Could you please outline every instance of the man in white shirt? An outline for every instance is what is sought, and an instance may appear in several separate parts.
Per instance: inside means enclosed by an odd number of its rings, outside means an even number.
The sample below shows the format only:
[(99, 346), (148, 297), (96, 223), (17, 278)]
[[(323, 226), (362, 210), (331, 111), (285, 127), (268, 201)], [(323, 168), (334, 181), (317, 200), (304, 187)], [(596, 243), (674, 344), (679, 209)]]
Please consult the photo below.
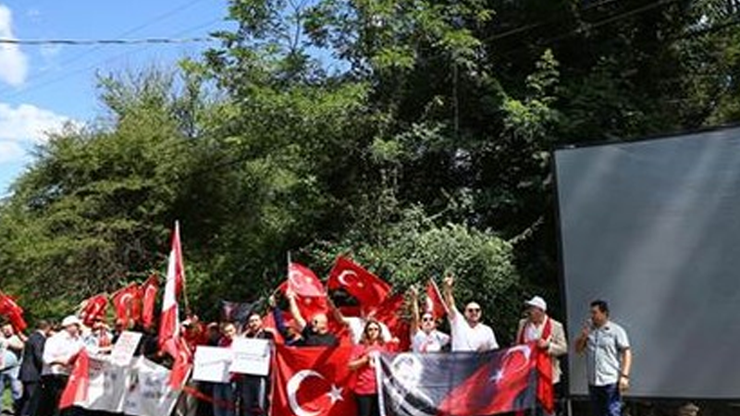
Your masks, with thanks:
[[(19, 406), (22, 396), (22, 384), (19, 379), (20, 360), (24, 345), (24, 341), (15, 333), (15, 330), (11, 323), (5, 321), (0, 328), (0, 396), (4, 393), (6, 386), (10, 388), (14, 411), (14, 414), (18, 414)], [(0, 410), (2, 406), (0, 403)]]
[(84, 348), (84, 342), (80, 333), (81, 322), (75, 315), (69, 315), (62, 322), (63, 330), (50, 337), (46, 342), (42, 358), (43, 363), (42, 370), (42, 389), (38, 412), (38, 416), (52, 416), (56, 414), (59, 400), (62, 392), (65, 387), (77, 354)]
[(482, 313), (480, 305), (475, 302), (468, 303), (465, 308), (464, 316), (457, 310), (452, 290), (455, 279), (449, 275), (443, 279), (443, 296), (449, 312), (448, 314), (451, 330), (453, 352), (462, 351), (477, 351), (479, 352), (497, 349), (498, 345), (493, 330), (488, 326), (481, 322)]

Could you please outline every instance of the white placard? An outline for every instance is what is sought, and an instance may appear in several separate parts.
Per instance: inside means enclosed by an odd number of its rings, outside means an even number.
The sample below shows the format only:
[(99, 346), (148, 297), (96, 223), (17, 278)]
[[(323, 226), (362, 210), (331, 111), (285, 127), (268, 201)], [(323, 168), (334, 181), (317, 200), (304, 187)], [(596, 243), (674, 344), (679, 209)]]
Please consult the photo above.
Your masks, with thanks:
[(168, 383), (170, 371), (166, 368), (155, 363), (143, 357), (139, 357), (131, 362), (129, 366), (118, 366), (111, 363), (107, 358), (99, 359), (91, 357), (89, 366), (89, 383), (85, 399), (76, 401), (74, 405), (93, 410), (100, 410), (113, 413), (123, 413), (136, 416), (167, 415), (171, 413), (181, 391), (171, 389)]
[(234, 354), (231, 348), (199, 346), (196, 349), (194, 358), (193, 379), (199, 381), (204, 381), (222, 383), (230, 381), (230, 367), (232, 364)]
[(271, 344), (270, 340), (249, 338), (235, 338), (231, 347), (233, 351), (233, 361), (229, 370), (234, 373), (239, 373), (264, 376), (268, 375), (270, 362), (271, 350)]
[(128, 366), (131, 362), (143, 334), (138, 332), (124, 331), (119, 336), (111, 351), (110, 362), (119, 366)]

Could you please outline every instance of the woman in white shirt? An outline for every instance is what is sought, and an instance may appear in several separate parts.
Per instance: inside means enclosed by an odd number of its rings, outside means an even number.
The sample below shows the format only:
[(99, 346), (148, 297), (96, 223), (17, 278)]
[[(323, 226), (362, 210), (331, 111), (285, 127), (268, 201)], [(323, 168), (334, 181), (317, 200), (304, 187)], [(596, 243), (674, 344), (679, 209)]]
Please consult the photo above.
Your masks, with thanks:
[(410, 290), (412, 307), (412, 323), (410, 327), (410, 332), (412, 348), (413, 352), (417, 353), (440, 352), (450, 343), (450, 336), (436, 329), (437, 325), (437, 321), (431, 311), (425, 311), (420, 318), (420, 313), (418, 303), (418, 289), (413, 285)]

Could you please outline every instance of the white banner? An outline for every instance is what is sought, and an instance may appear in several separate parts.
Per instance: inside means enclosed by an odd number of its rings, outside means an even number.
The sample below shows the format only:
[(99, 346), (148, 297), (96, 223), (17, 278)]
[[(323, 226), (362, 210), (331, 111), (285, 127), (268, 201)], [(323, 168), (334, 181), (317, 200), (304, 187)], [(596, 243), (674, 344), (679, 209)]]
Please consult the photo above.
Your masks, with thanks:
[(232, 364), (234, 354), (231, 348), (202, 346), (198, 346), (195, 351), (193, 373), (193, 380), (210, 382), (225, 383), (230, 381), (230, 367)]
[(121, 366), (128, 366), (130, 363), (135, 353), (143, 334), (138, 332), (127, 331), (123, 331), (118, 338), (112, 349), (110, 356), (110, 360), (113, 364)]
[(139, 357), (133, 360), (129, 366), (119, 366), (112, 363), (108, 357), (91, 356), (90, 360), (88, 393), (86, 402), (76, 402), (76, 405), (89, 409), (137, 416), (166, 415), (170, 414), (176, 402), (180, 392), (172, 390), (168, 384), (170, 371), (164, 367), (157, 364), (143, 357)]
[(236, 373), (240, 373), (264, 376), (268, 375), (270, 362), (271, 350), (271, 342), (265, 339), (243, 338), (239, 337), (234, 339), (231, 347), (233, 351), (234, 357), (229, 371)]

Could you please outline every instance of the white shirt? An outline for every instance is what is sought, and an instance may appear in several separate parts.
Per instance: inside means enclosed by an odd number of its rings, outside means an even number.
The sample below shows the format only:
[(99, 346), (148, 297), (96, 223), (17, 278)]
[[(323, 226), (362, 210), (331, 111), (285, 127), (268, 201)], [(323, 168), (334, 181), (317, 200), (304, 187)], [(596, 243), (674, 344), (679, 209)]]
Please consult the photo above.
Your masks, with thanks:
[[(360, 343), (363, 333), (367, 321), (359, 317), (344, 317), (345, 321), (348, 325), (351, 333), (352, 339), (352, 343), (356, 345)], [(381, 336), (384, 342), (388, 342), (393, 338), (387, 326), (381, 322), (380, 324), (381, 330)]]
[(435, 329), (428, 334), (427, 334), (422, 330), (417, 330), (412, 339), (412, 351), (417, 353), (438, 352), (442, 350), (442, 348), (450, 343), (450, 336)]
[(538, 324), (531, 321), (527, 321), (525, 325), (523, 337), (525, 342), (529, 342), (536, 341), (540, 340), (544, 327), (544, 321)]
[(81, 336), (71, 337), (67, 330), (62, 330), (46, 340), (42, 360), (43, 360), (42, 375), (56, 374), (69, 375), (70, 368), (58, 364), (50, 365), (55, 361), (66, 361), (76, 354), (85, 346)]
[(450, 316), (450, 323), (452, 339), (452, 352), (463, 351), (484, 351), (497, 349), (498, 345), (493, 330), (485, 324), (479, 323), (472, 328), (468, 323), (464, 316), (458, 311), (456, 307), (453, 307), (453, 312)]
[(587, 359), (587, 374), (589, 385), (596, 386), (602, 386), (617, 383), (619, 379), (621, 364), (621, 353), (626, 349), (630, 348), (629, 340), (625, 330), (619, 325), (611, 321), (606, 321), (608, 322), (601, 327), (592, 326), (587, 339), (586, 355)]
[(8, 375), (12, 378), (17, 378), (21, 360), (21, 356), (24, 344), (17, 335), (13, 334), (10, 338), (0, 337), (0, 367), (3, 375)]

